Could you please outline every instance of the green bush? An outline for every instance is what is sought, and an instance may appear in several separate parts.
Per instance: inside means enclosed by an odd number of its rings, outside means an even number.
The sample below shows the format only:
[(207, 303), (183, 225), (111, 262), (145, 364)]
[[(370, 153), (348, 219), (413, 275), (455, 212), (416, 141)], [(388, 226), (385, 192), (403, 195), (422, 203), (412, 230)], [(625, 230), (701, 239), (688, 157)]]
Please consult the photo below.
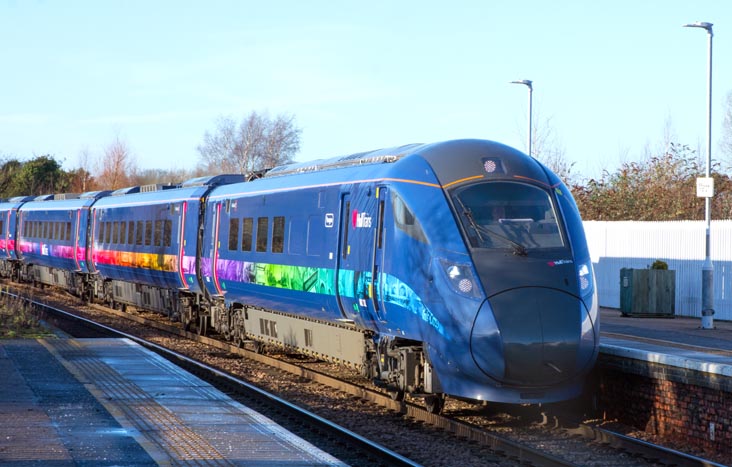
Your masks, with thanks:
[(0, 339), (5, 338), (32, 338), (47, 337), (53, 335), (43, 325), (34, 313), (33, 307), (24, 300), (20, 298), (7, 295), (0, 296)]

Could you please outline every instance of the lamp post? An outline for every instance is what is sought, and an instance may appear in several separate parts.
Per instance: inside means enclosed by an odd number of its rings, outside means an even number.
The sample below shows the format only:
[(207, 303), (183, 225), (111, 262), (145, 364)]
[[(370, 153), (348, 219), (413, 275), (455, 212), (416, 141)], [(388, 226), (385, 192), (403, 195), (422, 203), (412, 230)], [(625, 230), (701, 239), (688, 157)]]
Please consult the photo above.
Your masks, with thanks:
[[(710, 247), (711, 213), (711, 196), (705, 196), (705, 203), (706, 238), (705, 245), (705, 259), (702, 271), (702, 329), (713, 329), (714, 302), (713, 277), (713, 264), (711, 260)], [(696, 22), (683, 25), (683, 27), (700, 28), (706, 30), (708, 35), (708, 82), (707, 105), (707, 146), (706, 179), (711, 178), (711, 136), (712, 114), (712, 40), (713, 36), (712, 23), (704, 22)]]
[(532, 92), (533, 94), (532, 80), (521, 80), (511, 81), (512, 84), (519, 84), (527, 86), (528, 90), (528, 135), (527, 139), (528, 155), (533, 157), (532, 154)]

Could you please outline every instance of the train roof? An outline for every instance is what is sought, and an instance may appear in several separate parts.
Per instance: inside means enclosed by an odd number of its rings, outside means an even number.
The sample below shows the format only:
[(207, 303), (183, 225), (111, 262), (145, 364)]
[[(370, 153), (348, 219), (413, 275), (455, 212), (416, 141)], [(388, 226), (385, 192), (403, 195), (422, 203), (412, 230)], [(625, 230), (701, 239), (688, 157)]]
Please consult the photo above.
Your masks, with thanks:
[(270, 170), (265, 174), (265, 178), (287, 175), (344, 168), (368, 164), (385, 163), (393, 162), (413, 152), (417, 148), (424, 146), (422, 143), (415, 143), (392, 148), (386, 148), (331, 158), (290, 164), (276, 167)]
[(475, 139), (466, 139), (442, 142), (426, 145), (419, 149), (419, 155), (427, 161), (434, 171), (444, 188), (458, 184), (478, 180), (482, 178), (499, 179), (513, 179), (530, 180), (546, 185), (551, 185), (548, 175), (548, 170), (539, 161), (512, 147), (494, 141)]
[(110, 195), (113, 192), (110, 190), (100, 190), (98, 191), (91, 191), (83, 193), (79, 196), (79, 198), (84, 199), (98, 199), (102, 197)]
[(165, 185), (166, 188), (158, 190), (146, 191), (137, 189), (133, 190), (124, 189), (122, 192), (101, 198), (93, 206), (98, 207), (131, 206), (144, 206), (156, 204), (180, 202), (192, 199), (199, 199), (205, 192), (208, 188), (205, 186), (193, 185), (195, 186), (185, 186), (175, 185), (169, 186)]
[(132, 186), (118, 189), (111, 192), (111, 196), (120, 196), (130, 194), (139, 193), (143, 193), (159, 191), (179, 188), (179, 185), (165, 184), (147, 184), (149, 185)]
[(20, 211), (51, 211), (73, 209), (77, 209), (92, 204), (94, 200), (80, 197), (78, 194), (72, 196), (60, 195), (54, 195), (39, 197), (25, 203), (20, 206)]
[(181, 187), (208, 186), (218, 186), (227, 184), (243, 182), (247, 180), (246, 176), (239, 174), (221, 174), (219, 175), (213, 175), (194, 178), (186, 181), (181, 184)]
[[(482, 178), (529, 179), (544, 184), (550, 184), (545, 169), (539, 162), (518, 150), (494, 141), (474, 139), (463, 139), (427, 144), (411, 144), (326, 159), (284, 165), (272, 169), (262, 179), (243, 184), (233, 184), (217, 188), (210, 196), (214, 199), (237, 194), (291, 189), (298, 186), (338, 183), (368, 179), (389, 178), (420, 183), (434, 183), (443, 187), (455, 186), (461, 183), (473, 182)], [(430, 166), (434, 175), (430, 176), (407, 161), (418, 159)], [(489, 173), (487, 167), (496, 167)]]

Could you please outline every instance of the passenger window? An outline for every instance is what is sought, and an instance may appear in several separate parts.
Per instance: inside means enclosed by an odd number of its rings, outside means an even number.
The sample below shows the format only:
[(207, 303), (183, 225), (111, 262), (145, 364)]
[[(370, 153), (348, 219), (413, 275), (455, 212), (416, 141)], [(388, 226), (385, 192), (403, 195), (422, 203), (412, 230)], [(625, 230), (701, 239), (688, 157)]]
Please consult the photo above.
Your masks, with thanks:
[(72, 234), (71, 236), (72, 230), (72, 226), (71, 222), (67, 222), (66, 227), (66, 237), (67, 241), (68, 241), (72, 240)]
[(229, 223), (229, 227), (228, 250), (237, 250), (239, 238), (239, 218), (231, 218)]
[(242, 251), (252, 251), (253, 218), (244, 218), (243, 220), (242, 247)]
[(162, 220), (156, 220), (155, 222), (154, 239), (154, 245), (157, 246), (162, 246)]
[(392, 192), (392, 206), (395, 225), (401, 230), (411, 237), (423, 243), (427, 243), (427, 240), (421, 227), (413, 213), (400, 196), (393, 191)]
[(127, 226), (127, 222), (123, 220), (120, 224), (119, 239), (119, 243), (121, 244), (125, 244), (126, 242)]
[(109, 244), (111, 240), (111, 230), (112, 226), (111, 222), (105, 222), (105, 243)]
[(285, 218), (282, 216), (278, 216), (273, 218), (272, 245), (272, 253), (283, 253), (284, 247), (285, 222)]
[(103, 242), (104, 230), (104, 223), (99, 223), (98, 226), (98, 232), (97, 243), (101, 244)]
[(164, 246), (169, 247), (171, 246), (172, 242), (172, 220), (167, 219), (169, 220), (164, 220), (163, 231), (163, 236)]
[(127, 243), (130, 245), (134, 245), (135, 241), (134, 232), (135, 221), (130, 221), (128, 224), (128, 230), (127, 239), (128, 239)]
[(256, 252), (266, 252), (268, 244), (268, 217), (259, 217), (258, 222), (256, 242)]
[(118, 235), (119, 223), (115, 220), (112, 225), (112, 243), (117, 244), (118, 242)]
[(147, 246), (151, 245), (152, 239), (152, 222), (151, 220), (147, 220), (146, 222), (145, 220), (145, 245)]
[(143, 221), (137, 221), (136, 224), (137, 224), (136, 229), (136, 245), (142, 246), (143, 242)]

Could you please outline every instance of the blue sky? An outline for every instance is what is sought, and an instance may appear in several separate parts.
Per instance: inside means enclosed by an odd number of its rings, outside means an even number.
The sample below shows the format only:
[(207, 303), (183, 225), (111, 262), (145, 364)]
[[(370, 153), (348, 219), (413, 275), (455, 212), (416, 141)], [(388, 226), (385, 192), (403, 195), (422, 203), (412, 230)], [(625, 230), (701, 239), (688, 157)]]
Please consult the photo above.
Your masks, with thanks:
[(0, 93), (0, 155), (27, 158), (50, 153), (68, 168), (76, 167), (81, 150), (97, 155), (118, 136), (127, 142), (140, 168), (194, 167), (198, 161), (196, 147), (221, 115), (240, 118), (252, 111), (293, 114), (302, 133), (300, 161), (404, 144), (470, 137), (493, 139), (525, 150), (528, 89), (508, 82), (519, 79), (534, 80), (534, 120), (553, 132), (554, 141), (579, 175), (592, 176), (642, 155), (646, 147), (660, 145), (668, 125), (678, 142), (705, 149), (707, 36), (704, 30), (681, 28), (684, 23), (703, 21), (714, 23), (713, 157), (717, 157), (725, 100), (732, 87), (732, 4), (727, 0), (505, 1), (256, 1), (165, 1), (0, 0)]

